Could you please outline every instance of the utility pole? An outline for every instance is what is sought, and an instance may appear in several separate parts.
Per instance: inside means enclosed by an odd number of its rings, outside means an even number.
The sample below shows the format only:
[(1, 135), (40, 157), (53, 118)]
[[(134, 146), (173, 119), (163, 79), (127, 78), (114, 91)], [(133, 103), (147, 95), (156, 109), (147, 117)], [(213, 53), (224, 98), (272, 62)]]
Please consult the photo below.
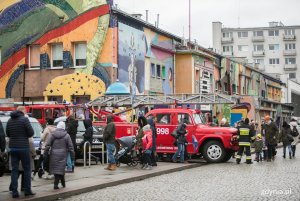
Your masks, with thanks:
[(189, 0), (189, 44), (191, 41), (191, 0)]
[(25, 106), (25, 83), (26, 73), (26, 69), (28, 65), (26, 64), (21, 65), (23, 66), (23, 93), (22, 97), (23, 101), (23, 106)]

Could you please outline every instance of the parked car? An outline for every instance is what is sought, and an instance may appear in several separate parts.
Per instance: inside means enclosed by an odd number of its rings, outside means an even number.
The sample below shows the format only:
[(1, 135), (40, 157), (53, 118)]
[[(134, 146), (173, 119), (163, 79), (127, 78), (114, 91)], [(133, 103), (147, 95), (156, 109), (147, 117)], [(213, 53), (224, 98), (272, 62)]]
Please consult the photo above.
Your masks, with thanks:
[[(93, 126), (93, 141), (91, 149), (91, 151), (94, 155), (99, 156), (102, 150), (102, 145), (103, 139), (102, 130), (97, 128)], [(76, 159), (83, 158), (82, 148), (81, 145), (83, 141), (83, 135), (85, 132), (84, 120), (82, 119), (78, 119), (78, 125), (76, 137), (76, 148), (77, 146), (76, 155)], [(54, 124), (56, 125), (61, 121), (66, 122), (67, 117), (65, 116), (55, 119)]]
[[(33, 135), (35, 150), (36, 148), (37, 153), (39, 153), (40, 143), (41, 136), (43, 129), (41, 125), (38, 120), (32, 117), (28, 117), (29, 120), (32, 127), (34, 131), (34, 137)], [(6, 136), (6, 129), (7, 123), (10, 118), (10, 113), (0, 113), (0, 119), (2, 123), (4, 130)], [(6, 168), (8, 171), (8, 160), (9, 158), (7, 153), (7, 160)], [(39, 155), (36, 155), (38, 156), (34, 159), (37, 160), (38, 160)], [(8, 145), (7, 143), (7, 147), (6, 151), (8, 151)]]

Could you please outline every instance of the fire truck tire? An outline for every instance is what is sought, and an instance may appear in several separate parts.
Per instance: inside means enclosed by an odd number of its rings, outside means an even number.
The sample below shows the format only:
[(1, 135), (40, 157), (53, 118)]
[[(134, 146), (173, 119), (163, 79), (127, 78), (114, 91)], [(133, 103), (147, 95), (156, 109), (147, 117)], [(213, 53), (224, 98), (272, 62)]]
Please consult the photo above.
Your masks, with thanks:
[(233, 152), (229, 150), (226, 150), (226, 154), (223, 160), (223, 162), (226, 162), (231, 159), (232, 155)]
[(203, 147), (202, 154), (205, 160), (210, 163), (218, 163), (223, 162), (226, 155), (226, 151), (223, 146), (219, 141), (212, 140), (205, 143)]

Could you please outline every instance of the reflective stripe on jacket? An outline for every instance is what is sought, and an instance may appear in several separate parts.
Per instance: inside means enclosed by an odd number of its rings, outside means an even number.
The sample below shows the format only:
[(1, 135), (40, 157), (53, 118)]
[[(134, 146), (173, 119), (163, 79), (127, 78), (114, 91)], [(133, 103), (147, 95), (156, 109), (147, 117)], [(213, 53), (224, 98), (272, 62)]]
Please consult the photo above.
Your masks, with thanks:
[(238, 128), (239, 138), (239, 146), (250, 146), (251, 138), (252, 140), (255, 136), (254, 135), (254, 130), (247, 124), (246, 124), (242, 125), (242, 126)]

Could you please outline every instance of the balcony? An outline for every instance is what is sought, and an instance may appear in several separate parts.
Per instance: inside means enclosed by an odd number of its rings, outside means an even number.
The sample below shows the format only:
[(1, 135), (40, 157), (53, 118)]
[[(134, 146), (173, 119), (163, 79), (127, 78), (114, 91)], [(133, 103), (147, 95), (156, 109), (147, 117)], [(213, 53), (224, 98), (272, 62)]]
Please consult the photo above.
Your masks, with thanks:
[(222, 38), (221, 40), (222, 44), (234, 43), (233, 42), (233, 37), (225, 37), (227, 38)]
[(252, 42), (264, 42), (265, 40), (264, 36), (253, 36), (252, 38)]
[(223, 52), (223, 56), (229, 56), (229, 57), (233, 56), (233, 52)]
[(253, 51), (252, 54), (252, 56), (257, 57), (261, 57), (265, 56), (264, 51)]
[(284, 70), (287, 71), (293, 71), (297, 70), (297, 64), (285, 64), (284, 66)]
[(296, 50), (284, 50), (283, 53), (284, 56), (296, 56)]
[(283, 40), (286, 41), (295, 41), (296, 40), (296, 36), (294, 35), (283, 35)]

